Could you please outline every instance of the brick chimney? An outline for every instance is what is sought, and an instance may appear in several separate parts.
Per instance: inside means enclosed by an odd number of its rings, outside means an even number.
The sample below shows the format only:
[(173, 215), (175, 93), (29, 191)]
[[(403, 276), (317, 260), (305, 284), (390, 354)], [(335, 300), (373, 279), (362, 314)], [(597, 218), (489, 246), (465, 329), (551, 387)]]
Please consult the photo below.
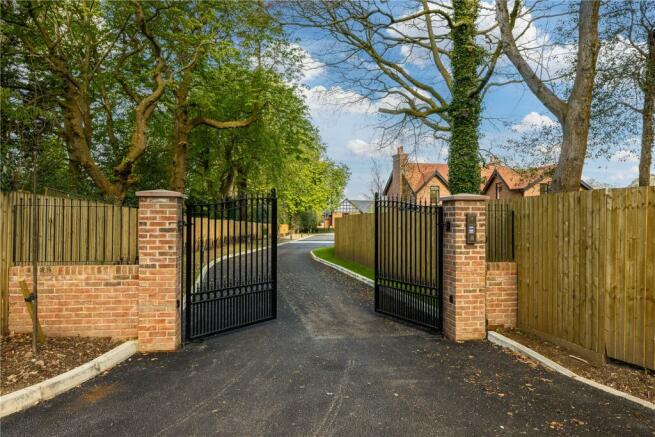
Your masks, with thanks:
[(404, 198), (406, 193), (404, 193), (404, 184), (401, 177), (404, 173), (408, 162), (408, 155), (404, 151), (402, 146), (399, 146), (395, 155), (393, 155), (392, 183), (392, 194), (399, 197)]

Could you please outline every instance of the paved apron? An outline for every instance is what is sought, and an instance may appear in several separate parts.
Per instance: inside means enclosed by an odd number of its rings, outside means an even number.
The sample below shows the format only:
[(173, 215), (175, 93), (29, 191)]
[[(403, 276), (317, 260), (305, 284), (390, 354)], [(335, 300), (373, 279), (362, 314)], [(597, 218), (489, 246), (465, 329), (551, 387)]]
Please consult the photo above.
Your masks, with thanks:
[(652, 411), (545, 370), (526, 365), (487, 342), (456, 344), (373, 313), (372, 289), (311, 260), (308, 251), (322, 243), (285, 244), (279, 248), (279, 319), (191, 344), (178, 353), (135, 356), (128, 362), (66, 394), (2, 421), (2, 436), (27, 435), (144, 435), (298, 436), (495, 435), (549, 433), (568, 435), (651, 435), (655, 429), (655, 415)]

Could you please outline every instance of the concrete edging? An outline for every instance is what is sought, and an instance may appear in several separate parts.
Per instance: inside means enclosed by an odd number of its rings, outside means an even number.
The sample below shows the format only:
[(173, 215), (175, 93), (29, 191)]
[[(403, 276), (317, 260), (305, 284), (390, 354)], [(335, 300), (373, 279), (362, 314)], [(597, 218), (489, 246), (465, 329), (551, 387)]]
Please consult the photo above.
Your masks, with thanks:
[(527, 356), (537, 361), (542, 365), (568, 377), (616, 396), (632, 401), (652, 410), (655, 410), (655, 404), (645, 400), (581, 376), (562, 366), (531, 349), (503, 335), (490, 330), (487, 334), (487, 338), (490, 342), (513, 351)]
[(137, 352), (138, 345), (136, 340), (129, 340), (100, 356), (67, 372), (33, 385), (0, 397), (0, 418), (7, 416), (35, 405), (42, 401), (50, 399), (75, 387), (122, 362)]
[(315, 255), (313, 250), (310, 252), (312, 259), (326, 265), (343, 273), (351, 277), (372, 287), (374, 286), (374, 281), (364, 276), (347, 269), (343, 267), (325, 260)]

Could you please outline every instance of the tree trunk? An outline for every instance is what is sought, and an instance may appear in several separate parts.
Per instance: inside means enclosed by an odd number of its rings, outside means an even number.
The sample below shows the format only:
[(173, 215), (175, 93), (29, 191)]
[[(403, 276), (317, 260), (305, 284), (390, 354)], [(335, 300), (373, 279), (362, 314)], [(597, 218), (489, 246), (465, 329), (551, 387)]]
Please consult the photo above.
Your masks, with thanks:
[(568, 101), (566, 112), (560, 119), (563, 131), (562, 144), (558, 165), (553, 178), (553, 191), (557, 192), (568, 191), (579, 191), (580, 187), (582, 172), (586, 155), (591, 113), (591, 106), (597, 58), (600, 47), (598, 28), (600, 1), (589, 1), (581, 0), (579, 8), (579, 27), (578, 48), (575, 80), (571, 94)]
[(184, 192), (189, 140), (190, 133), (193, 127), (189, 119), (188, 112), (187, 101), (192, 79), (192, 68), (186, 70), (178, 87), (175, 91), (175, 107), (174, 112), (175, 116), (172, 143), (172, 148), (173, 160), (171, 164), (170, 179), (170, 189), (182, 193)]
[(85, 119), (88, 123), (88, 116), (84, 114), (83, 109), (88, 107), (85, 95), (81, 94), (76, 86), (72, 84), (68, 84), (65, 99), (62, 105), (64, 116), (64, 127), (63, 131), (67, 146), (69, 157), (73, 168), (83, 168), (85, 171), (104, 195), (115, 200), (122, 200), (125, 195), (125, 190), (118, 185), (111, 182), (97, 165), (92, 156), (88, 140), (90, 133), (90, 126), (85, 126)]
[(449, 188), (452, 194), (463, 193), (480, 193), (480, 175), (478, 129), (480, 121), (481, 103), (479, 93), (475, 92), (479, 84), (478, 69), (482, 61), (482, 52), (476, 43), (476, 21), (478, 13), (478, 5), (477, 0), (453, 0), (454, 24), (451, 32), (453, 43), (452, 60), (453, 82), (453, 97), (449, 110), (449, 114), (452, 120), (452, 135), (450, 143), (449, 166)]
[(562, 123), (562, 142), (558, 165), (553, 178), (553, 191), (579, 191), (582, 174), (586, 153), (589, 129), (590, 113), (590, 105), (575, 105), (570, 106), (566, 117)]
[(563, 101), (544, 83), (521, 54), (512, 34), (506, 0), (496, 0), (497, 8), (497, 18), (500, 29), (504, 52), (517, 69), (528, 86), (537, 98), (556, 116), (562, 127), (563, 136), (558, 166), (553, 177), (553, 191), (579, 191), (581, 178), (587, 147), (591, 110), (591, 103), (597, 59), (600, 46), (598, 27), (600, 0), (581, 0), (579, 7), (578, 45), (575, 80), (568, 101)]
[(170, 189), (182, 193), (185, 187), (185, 177), (186, 173), (190, 128), (188, 121), (188, 115), (185, 110), (180, 110), (176, 115), (173, 134), (173, 157), (170, 182)]
[(644, 93), (644, 101), (642, 113), (642, 127), (641, 150), (639, 169), (639, 186), (649, 186), (652, 160), (652, 153), (654, 142), (655, 90), (655, 30), (651, 30), (648, 35), (648, 56), (646, 72), (646, 76), (643, 89)]

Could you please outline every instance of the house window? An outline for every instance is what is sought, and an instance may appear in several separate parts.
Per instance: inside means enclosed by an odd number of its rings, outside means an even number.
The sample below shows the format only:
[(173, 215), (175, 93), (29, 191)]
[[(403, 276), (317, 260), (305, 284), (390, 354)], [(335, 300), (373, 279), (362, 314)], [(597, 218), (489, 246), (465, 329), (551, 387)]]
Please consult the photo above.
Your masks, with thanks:
[(439, 200), (440, 191), (440, 187), (438, 186), (431, 186), (430, 189), (430, 203), (433, 204), (438, 204)]
[(547, 183), (541, 183), (540, 186), (540, 192), (541, 194), (545, 194), (549, 192), (549, 184)]
[(498, 199), (500, 198), (500, 194), (502, 190), (502, 184), (500, 183), (496, 183), (496, 189), (495, 191), (496, 197), (494, 198)]

